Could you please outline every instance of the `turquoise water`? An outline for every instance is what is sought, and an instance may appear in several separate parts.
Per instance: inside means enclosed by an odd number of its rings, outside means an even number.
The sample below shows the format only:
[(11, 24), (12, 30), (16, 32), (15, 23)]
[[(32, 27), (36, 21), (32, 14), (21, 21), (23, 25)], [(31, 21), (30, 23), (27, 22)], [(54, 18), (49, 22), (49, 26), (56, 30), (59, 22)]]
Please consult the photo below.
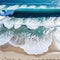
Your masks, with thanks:
[[(9, 15), (9, 14), (12, 15), (14, 13), (15, 10), (18, 11), (22, 12), (23, 11), (23, 12), (42, 12), (43, 13), (45, 12), (47, 13), (47, 12), (50, 12), (50, 13), (60, 12), (60, 3), (59, 3), (60, 1), (59, 0), (47, 0), (45, 1), (45, 0), (2, 0), (2, 1), (0, 0), (0, 5), (7, 5), (5, 6), (6, 7), (0, 10), (4, 10), (4, 14), (2, 14), (0, 13), (0, 15)], [(11, 10), (10, 11), (6, 9), (11, 6), (15, 6), (16, 5), (20, 6), (18, 8), (14, 10), (10, 8)], [(32, 8), (29, 8), (30, 6), (32, 6)], [(20, 8), (22, 6), (22, 8)], [(35, 6), (35, 8), (33, 6)], [(23, 5), (23, 6), (22, 5)], [(26, 6), (25, 5), (26, 5)], [(8, 12), (7, 12), (8, 11)]]
[[(14, 18), (14, 17), (11, 18), (10, 16), (11, 20), (9, 21), (9, 17), (8, 20), (6, 18), (8, 17), (6, 17), (5, 20), (7, 20), (5, 24), (3, 23), (3, 25), (0, 27), (0, 34), (3, 34), (4, 32), (6, 32), (6, 31), (13, 31), (14, 35), (16, 34), (16, 35), (22, 34), (22, 33), (27, 33), (27, 34), (36, 35), (36, 36), (40, 37), (40, 38), (44, 36), (47, 30), (48, 31), (49, 28), (53, 27), (53, 28), (56, 28), (54, 27), (55, 25), (54, 24), (55, 19), (57, 19), (57, 17), (37, 17), (37, 18), (31, 18), (30, 16), (29, 18)], [(20, 20), (24, 22), (22, 23), (21, 27), (15, 29), (15, 27), (13, 26), (11, 28), (8, 28), (9, 26), (14, 23), (13, 22), (16, 23), (17, 21), (20, 21)], [(13, 21), (13, 22), (9, 23), (10, 21)], [(30, 25), (27, 24), (32, 23)], [(21, 22), (20, 23), (18, 22), (19, 25)], [(51, 21), (53, 22), (52, 24)], [(33, 25), (35, 23), (35, 25)], [(32, 26), (30, 26), (32, 24)], [(29, 21), (31, 21), (29, 22)], [(17, 26), (18, 27), (18, 25)], [(4, 20), (4, 19), (3, 20)], [(50, 20), (51, 19), (51, 20)], [(16, 21), (16, 22), (15, 22)], [(27, 23), (26, 23), (27, 22)], [(45, 24), (44, 23), (45, 23)], [(9, 25), (10, 24), (10, 25)], [(50, 24), (50, 25), (49, 25)], [(37, 27), (36, 27), (37, 26)], [(33, 28), (32, 28), (33, 27)]]
[[(20, 17), (19, 15), (21, 14), (18, 12), (25, 12), (27, 11), (28, 13), (33, 12), (39, 12), (37, 13), (41, 12), (44, 13), (44, 11), (47, 15), (47, 12), (52, 13), (58, 12), (58, 14), (60, 10), (59, 8), (57, 9), (54, 8), (57, 7), (55, 8), (60, 7), (60, 5), (59, 0), (45, 0), (47, 1), (43, 0), (2, 0), (2, 1), (0, 0), (0, 5), (3, 5), (4, 3), (5, 7), (6, 8), (2, 8), (0, 12), (0, 17), (2, 17), (0, 20), (0, 45), (4, 45), (4, 44), (8, 43), (15, 47), (19, 47), (23, 49), (25, 49), (23, 50), (29, 54), (41, 54), (45, 52), (47, 52), (49, 46), (51, 45), (52, 41), (52, 36), (53, 32), (55, 32), (58, 26), (59, 28), (60, 26), (60, 17), (55, 16), (53, 17), (51, 16), (47, 17), (43, 16), (45, 17), (41, 17), (39, 16), (40, 17), (36, 17), (34, 18), (31, 13), (29, 17), (28, 15), (27, 13), (27, 15), (28, 17)], [(26, 8), (23, 6), (25, 8), (17, 9), (20, 7), (22, 7), (20, 6), (24, 4), (28, 6), (28, 7), (33, 5), (37, 7), (41, 6), (40, 7), (39, 9), (37, 8)], [(7, 6), (8, 7), (12, 5), (15, 9), (17, 4), (19, 6), (17, 6), (18, 8), (15, 10), (11, 9), (11, 6), (10, 9), (12, 10), (7, 10)], [(18, 14), (19, 18), (13, 16), (16, 15), (17, 17), (17, 12), (20, 14)], [(9, 14), (11, 15), (9, 18)], [(15, 14), (12, 13), (16, 12)], [(54, 7), (53, 9), (51, 8)], [(23, 13), (22, 16), (24, 15)]]
[(34, 5), (38, 6), (42, 5), (49, 6), (57, 6), (57, 5), (59, 2), (59, 0), (1, 0), (3, 1), (0, 0), (0, 4), (8, 4), (12, 5), (15, 4), (24, 5), (22, 4), (30, 5)]

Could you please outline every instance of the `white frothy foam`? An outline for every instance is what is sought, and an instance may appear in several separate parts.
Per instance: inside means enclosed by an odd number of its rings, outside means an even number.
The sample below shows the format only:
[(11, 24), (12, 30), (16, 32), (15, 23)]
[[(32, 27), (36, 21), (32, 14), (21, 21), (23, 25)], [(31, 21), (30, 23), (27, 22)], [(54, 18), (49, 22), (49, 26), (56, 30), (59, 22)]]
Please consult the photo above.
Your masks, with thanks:
[(38, 8), (44, 9), (48, 8), (45, 6), (39, 6)]
[(32, 6), (28, 6), (28, 8), (36, 8), (36, 6), (34, 5), (30, 5)]
[(60, 27), (58, 28), (57, 29), (54, 33), (53, 35), (54, 43), (55, 47), (59, 50), (60, 50)]
[(57, 18), (55, 17), (52, 18), (51, 16), (47, 21), (44, 17), (42, 24), (41, 22), (42, 26), (49, 27), (53, 27), (54, 25), (54, 20)]
[(13, 27), (14, 23), (14, 21), (10, 19), (13, 19), (9, 17), (7, 18), (6, 16), (6, 21), (4, 18), (5, 21), (3, 23), (6, 28), (11, 29)]
[[(30, 33), (21, 33), (19, 37), (18, 35), (14, 37), (16, 38), (9, 41), (9, 42), (12, 46), (16, 47), (20, 47), (20, 48), (24, 49), (24, 51), (28, 54), (41, 54), (47, 51), (49, 46), (51, 45), (52, 40), (52, 36), (50, 35), (46, 35), (42, 37), (44, 38), (41, 38), (35, 35), (31, 35)], [(48, 34), (48, 33), (47, 32), (47, 34)], [(23, 42), (25, 43), (22, 43)]]
[(37, 29), (38, 28), (40, 24), (38, 20), (30, 18), (27, 18), (25, 22), (25, 26), (26, 24), (27, 28), (32, 29)]
[(20, 28), (23, 24), (23, 19), (19, 18), (18, 17), (14, 24), (14, 28), (16, 29)]
[(26, 33), (22, 33), (21, 35), (21, 33), (18, 35), (14, 35), (10, 41), (9, 42), (12, 46), (16, 47), (20, 47), (20, 45), (24, 45), (25, 39), (27, 38)]
[[(25, 45), (19, 46), (23, 49), (24, 49), (25, 52), (29, 54), (41, 54), (49, 50), (48, 49), (48, 48), (51, 44), (51, 40), (48, 39), (48, 41), (46, 38), (40, 39), (39, 37), (35, 36), (31, 36), (27, 37), (27, 39), (25, 41)], [(45, 39), (46, 39), (46, 40), (45, 41)]]
[(4, 45), (5, 44), (12, 38), (13, 34), (13, 32), (11, 31), (7, 31), (7, 32), (0, 34), (0, 45)]
[(22, 5), (18, 8), (27, 8), (27, 5)]
[(19, 5), (13, 5), (15, 6), (10, 6), (7, 8), (5, 9), (8, 10), (15, 10), (19, 8)]
[(0, 20), (1, 20), (6, 17), (4, 16), (0, 16)]
[(6, 5), (0, 5), (0, 9), (1, 9), (5, 8)]
[(55, 26), (60, 26), (60, 17), (58, 17), (55, 21)]

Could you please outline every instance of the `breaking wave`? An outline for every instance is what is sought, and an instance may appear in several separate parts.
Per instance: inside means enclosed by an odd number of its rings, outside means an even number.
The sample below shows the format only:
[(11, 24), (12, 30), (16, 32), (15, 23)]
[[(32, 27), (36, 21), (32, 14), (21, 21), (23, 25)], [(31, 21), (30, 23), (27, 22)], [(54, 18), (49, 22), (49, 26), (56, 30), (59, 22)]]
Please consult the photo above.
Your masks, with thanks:
[[(60, 7), (60, 5), (59, 0), (55, 0), (53, 1), (49, 0), (50, 3), (47, 3), (48, 1), (46, 1), (45, 0), (43, 4), (37, 6), (36, 5), (38, 4), (34, 5), (36, 4), (30, 5), (26, 4), (28, 5), (19, 5), (21, 6), (17, 5), (9, 6), (8, 7), (5, 5), (0, 5), (0, 40), (0, 46), (5, 44), (8, 43), (13, 46), (15, 47), (19, 47), (23, 49), (27, 54), (33, 54), (38, 55), (36, 54), (41, 54), (48, 51), (48, 49), (52, 42), (54, 41), (54, 45), (59, 49), (57, 50), (60, 50), (60, 46), (59, 48), (60, 42), (60, 31), (59, 33), (60, 29), (60, 28), (57, 27), (60, 27), (60, 17), (43, 17), (31, 18), (33, 17), (23, 18), (9, 17), (8, 16), (8, 15), (12, 15), (16, 9), (21, 8), (26, 8), (30, 9), (31, 7), (33, 9), (38, 8), (36, 9), (40, 8), (38, 9), (54, 8), (55, 7), (56, 8)], [(25, 4), (26, 2), (28, 0), (25, 0)], [(3, 9), (7, 9), (5, 10), (3, 12)], [(45, 2), (46, 2), (46, 4), (44, 4)], [(34, 3), (33, 0), (32, 2)], [(35, 2), (37, 2), (36, 0)], [(1, 4), (3, 2), (0, 3)], [(43, 1), (43, 0), (42, 1), (43, 3)], [(58, 3), (55, 3), (56, 2)]]
[[(0, 39), (0, 45), (4, 45), (4, 44), (8, 43), (15, 47), (19, 47), (23, 49), (24, 49), (25, 52), (29, 54), (41, 54), (48, 51), (49, 46), (50, 46), (53, 41), (53, 39), (51, 39), (55, 36), (51, 36), (54, 34), (56, 27), (59, 27), (60, 26), (59, 22), (60, 24), (60, 18), (58, 17), (45, 17), (31, 18), (32, 17), (26, 18), (22, 18), (8, 17), (9, 16), (4, 17), (0, 16), (1, 17), (0, 22), (0, 27), (1, 25), (0, 30), (0, 34), (1, 32), (0, 36), (1, 36), (0, 38), (2, 39)], [(3, 37), (5, 38), (2, 38), (1, 37)], [(3, 41), (5, 42), (2, 42)]]

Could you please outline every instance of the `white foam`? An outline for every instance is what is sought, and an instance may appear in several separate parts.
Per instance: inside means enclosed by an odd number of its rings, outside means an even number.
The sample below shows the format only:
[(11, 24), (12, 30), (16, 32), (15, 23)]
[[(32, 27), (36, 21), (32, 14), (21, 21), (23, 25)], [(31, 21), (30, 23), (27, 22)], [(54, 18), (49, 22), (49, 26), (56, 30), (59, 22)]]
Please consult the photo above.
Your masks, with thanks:
[(48, 8), (45, 6), (39, 6), (38, 8), (44, 9)]
[(14, 24), (14, 28), (16, 29), (20, 28), (23, 24), (23, 20), (19, 18), (18, 17)]
[[(28, 54), (41, 54), (48, 51), (48, 48), (51, 44), (51, 40), (47, 39), (49, 40), (42, 39), (39, 39), (39, 38), (35, 36), (33, 36), (29, 37), (31, 38), (27, 37), (27, 41), (25, 41), (25, 45), (20, 46), (23, 50), (24, 48), (24, 51)], [(28, 40), (28, 38), (29, 38), (29, 39)]]
[(18, 34), (13, 36), (11, 40), (9, 41), (9, 45), (10, 44), (15, 47), (19, 47), (21, 45), (25, 42), (25, 38), (27, 38), (26, 33), (20, 33), (20, 35), (18, 35)]
[(18, 8), (27, 8), (27, 5), (22, 5)]
[(33, 46), (31, 46), (27, 44), (23, 45), (25, 46), (21, 46), (22, 50), (23, 48), (25, 52), (29, 54), (42, 54), (42, 53), (47, 51), (48, 49), (49, 48), (42, 49), (41, 46), (37, 45)]
[(13, 34), (13, 32), (11, 31), (7, 31), (7, 32), (0, 34), (0, 45), (4, 45), (5, 44), (12, 38)]
[(60, 17), (56, 17), (58, 18), (55, 20), (55, 26), (60, 26)]
[(6, 5), (0, 5), (0, 9), (1, 9), (5, 8)]
[(54, 21), (56, 17), (51, 18), (53, 17), (51, 17), (47, 20), (46, 21), (44, 17), (42, 24), (41, 22), (42, 26), (49, 27), (53, 27), (54, 25)]
[(58, 51), (59, 49), (60, 51), (60, 28), (56, 28), (58, 29), (54, 32), (53, 36), (54, 42), (54, 44)]
[(4, 16), (0, 16), (0, 20), (1, 20), (6, 17)]
[(0, 21), (0, 24), (4, 24), (5, 21), (12, 18), (4, 16), (3, 16)]
[(15, 10), (19, 8), (19, 5), (15, 5), (11, 6), (9, 6), (9, 7), (5, 9), (7, 10)]
[(28, 8), (36, 8), (36, 6), (34, 5), (30, 5), (32, 6), (28, 6)]
[(9, 29), (13, 27), (14, 23), (13, 19), (12, 21), (11, 18), (7, 18), (6, 16), (7, 20), (6, 19), (3, 23), (5, 27)]
[(30, 18), (27, 18), (25, 22), (25, 26), (26, 24), (27, 28), (32, 29), (37, 29), (38, 28), (40, 24), (38, 20)]
[[(43, 36), (43, 38), (42, 39), (35, 35), (32, 35), (30, 33), (22, 33), (22, 34), (20, 34), (19, 39), (18, 38), (17, 36), (14, 40), (11, 40), (9, 41), (10, 44), (15, 47), (19, 47), (25, 50), (24, 50), (27, 54), (41, 54), (48, 51), (48, 47), (51, 45), (51, 42), (52, 42), (52, 37), (50, 35), (45, 36), (47, 35)], [(21, 45), (21, 41), (23, 40), (25, 43)], [(19, 41), (18, 40), (19, 40)], [(18, 41), (18, 42), (17, 42)]]

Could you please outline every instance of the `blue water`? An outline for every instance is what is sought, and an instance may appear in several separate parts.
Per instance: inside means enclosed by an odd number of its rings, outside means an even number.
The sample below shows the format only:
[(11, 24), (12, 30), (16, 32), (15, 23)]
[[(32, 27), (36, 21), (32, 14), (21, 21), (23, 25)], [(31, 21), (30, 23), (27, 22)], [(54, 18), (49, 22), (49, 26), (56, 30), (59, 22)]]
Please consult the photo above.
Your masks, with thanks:
[(0, 0), (0, 4), (8, 4), (12, 5), (15, 4), (22, 5), (20, 4), (24, 5), (22, 4), (30, 5), (34, 5), (38, 6), (42, 5), (49, 6), (57, 6), (57, 5), (59, 2), (59, 0), (1, 0), (3, 1)]
[[(9, 14), (13, 16), (10, 16), (11, 19), (11, 21), (14, 21), (14, 23), (17, 23), (15, 21), (18, 21), (18, 19), (16, 18), (16, 15), (17, 17), (23, 20), (23, 23), (27, 23), (25, 21), (27, 21), (27, 18), (31, 18), (30, 20), (32, 21), (32, 20), (35, 20), (36, 19), (36, 21), (32, 24), (32, 22), (30, 28), (29, 25), (28, 25), (29, 23), (27, 25), (22, 24), (22, 26), (17, 29), (15, 29), (13, 25), (11, 29), (6, 28), (10, 26), (5, 26), (4, 23), (1, 24), (2, 26), (0, 27), (0, 34), (4, 34), (6, 31), (10, 31), (11, 30), (13, 32), (13, 36), (15, 36), (15, 35), (18, 36), (20, 38), (21, 37), (21, 38), (24, 38), (26, 36), (26, 34), (28, 35), (28, 34), (31, 34), (31, 36), (34, 36), (35, 35), (37, 37), (38, 36), (39, 39), (40, 40), (42, 41), (43, 39), (41, 40), (42, 37), (45, 38), (46, 32), (46, 31), (52, 27), (55, 28), (55, 26), (53, 26), (54, 23), (49, 25), (49, 22), (51, 23), (50, 21), (52, 21), (53, 20), (53, 22), (55, 22), (55, 19), (53, 19), (54, 17), (51, 17), (52, 16), (46, 17), (46, 14), (49, 15), (47, 12), (45, 15), (41, 13), (40, 15), (38, 14), (39, 12), (37, 14), (35, 13), (35, 14), (31, 14), (29, 15), (28, 13), (25, 13), (25, 14), (20, 12), (20, 13), (19, 12), (15, 12), (11, 10), (11, 11), (3, 10), (4, 14), (0, 14), (0, 15), (6, 16), (7, 15), (8, 16)], [(28, 5), (28, 6), (35, 5), (36, 6), (58, 7), (59, 6), (59, 0), (0, 0), (0, 5), (3, 5), (3, 4), (7, 6), (11, 6), (12, 5), (18, 4), (18, 5), (23, 5), (23, 4)], [(6, 25), (9, 25), (9, 22), (13, 24), (12, 22), (9, 21), (9, 17), (7, 21), (6, 20), (4, 22), (6, 21)], [(31, 29), (32, 27), (33, 26), (33, 28), (36, 27), (36, 25), (39, 25), (39, 27), (37, 26), (37, 28), (36, 29)], [(38, 20), (38, 22), (42, 22), (40, 23), (41, 24), (41, 26), (36, 22)], [(56, 18), (57, 21), (58, 17), (56, 17), (56, 15), (54, 14)], [(44, 15), (44, 17), (40, 17), (41, 15)], [(34, 19), (32, 19), (34, 15), (35, 18)], [(4, 19), (2, 19), (2, 22), (5, 18), (7, 18), (7, 17), (5, 17)], [(36, 25), (33, 25), (33, 24), (37, 23)], [(28, 17), (24, 17), (24, 15)], [(38, 17), (35, 16), (38, 15)], [(26, 34), (23, 34), (23, 33), (26, 33)], [(34, 38), (31, 39), (34, 40)], [(46, 24), (44, 25), (44, 23)], [(23, 36), (21, 34), (23, 34)], [(18, 35), (20, 35), (20, 37)], [(26, 37), (28, 39), (28, 37)], [(50, 17), (51, 17), (51, 20)], [(45, 22), (48, 21), (48, 22)], [(13, 14), (13, 13), (15, 13)], [(21, 16), (23, 16), (21, 17)], [(10, 24), (10, 25), (12, 25)], [(54, 30), (54, 29), (52, 31)], [(0, 38), (1, 39), (1, 37)], [(19, 13), (19, 14), (18, 13)], [(51, 14), (52, 15), (52, 14)], [(37, 18), (37, 19), (36, 18)], [(28, 19), (29, 20), (29, 19)], [(1, 21), (0, 21), (1, 22)], [(7, 22), (8, 21), (8, 22)], [(46, 23), (47, 23), (47, 24)], [(57, 24), (58, 25), (58, 24)], [(28, 27), (27, 27), (28, 26)], [(51, 32), (51, 31), (50, 32)], [(45, 32), (45, 33), (44, 33)], [(49, 33), (48, 33), (49, 34)], [(0, 35), (1, 36), (1, 35)], [(7, 35), (8, 36), (8, 35)], [(21, 36), (22, 36), (22, 37)], [(12, 37), (13, 38), (13, 37)], [(31, 37), (30, 37), (31, 38)], [(48, 37), (49, 38), (49, 37)], [(36, 40), (37, 40), (37, 39)]]
[[(48, 13), (55, 13), (55, 12), (59, 12), (60, 13), (60, 9), (52, 9), (50, 10), (49, 8), (55, 7), (54, 8), (60, 7), (60, 3), (59, 3), (60, 1), (59, 0), (3, 0), (2, 1), (0, 0), (0, 5), (6, 5), (6, 7), (5, 8), (8, 8), (10, 6), (18, 5), (21, 6), (21, 5), (27, 5), (27, 7), (32, 6), (32, 5), (35, 5), (36, 7), (35, 9), (28, 9), (28, 8), (24, 9), (17, 8), (16, 11), (19, 11), (22, 12), (23, 11), (23, 12), (42, 12), (42, 13), (46, 12), (47, 13), (48, 12)], [(8, 10), (6, 11), (6, 9), (5, 10), (3, 9), (4, 10), (4, 14), (2, 14), (0, 13), (0, 15), (5, 15), (6, 16), (6, 15), (12, 15), (14, 12), (15, 10), (12, 11), (11, 9), (9, 12)], [(37, 9), (37, 7), (42, 6), (42, 8), (45, 6), (46, 8), (45, 9)], [(47, 8), (48, 8), (48, 9)]]

